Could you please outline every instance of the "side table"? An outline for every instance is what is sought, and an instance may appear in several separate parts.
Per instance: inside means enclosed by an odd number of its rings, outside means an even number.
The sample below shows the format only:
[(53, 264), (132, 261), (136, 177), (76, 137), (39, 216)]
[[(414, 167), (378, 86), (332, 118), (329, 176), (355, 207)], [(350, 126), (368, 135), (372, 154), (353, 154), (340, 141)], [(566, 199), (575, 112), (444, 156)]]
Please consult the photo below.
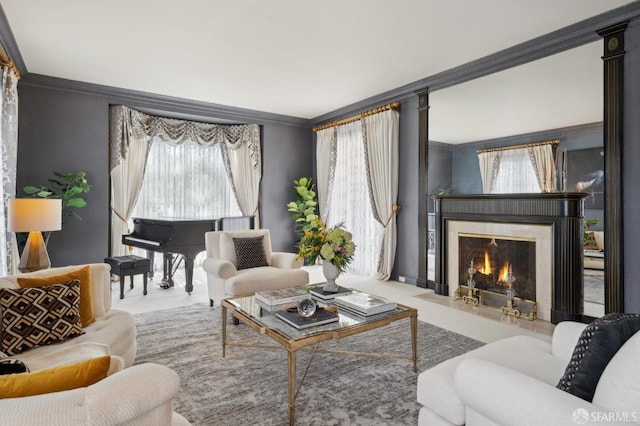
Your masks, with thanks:
[(130, 289), (134, 288), (133, 280), (135, 275), (139, 274), (143, 274), (143, 295), (147, 295), (147, 275), (151, 270), (151, 263), (150, 259), (134, 255), (126, 255), (128, 256), (107, 257), (103, 261), (111, 266), (111, 273), (120, 277), (120, 299), (124, 299), (124, 282), (125, 276), (130, 276)]

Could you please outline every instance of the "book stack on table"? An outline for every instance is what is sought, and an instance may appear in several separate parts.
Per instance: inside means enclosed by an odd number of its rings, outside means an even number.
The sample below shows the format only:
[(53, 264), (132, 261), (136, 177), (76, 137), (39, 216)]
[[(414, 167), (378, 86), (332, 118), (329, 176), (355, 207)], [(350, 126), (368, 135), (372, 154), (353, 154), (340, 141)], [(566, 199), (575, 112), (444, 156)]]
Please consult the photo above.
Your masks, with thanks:
[(272, 290), (256, 292), (254, 296), (256, 300), (263, 303), (268, 306), (272, 306), (296, 302), (296, 303), (303, 298), (308, 296), (308, 293), (303, 289), (296, 287), (282, 289)]
[(351, 294), (340, 296), (334, 298), (335, 303), (339, 308), (361, 316), (372, 316), (395, 310), (397, 307), (397, 303), (384, 298), (366, 293), (356, 292)]
[(305, 329), (311, 327), (335, 322), (339, 320), (339, 316), (335, 313), (324, 309), (320, 307), (318, 307), (314, 314), (309, 317), (304, 317), (298, 313), (296, 309), (278, 310), (275, 315), (278, 318), (293, 326), (298, 329)]
[(325, 301), (329, 301), (333, 299), (337, 296), (340, 296), (350, 294), (354, 291), (346, 287), (338, 286), (338, 292), (327, 292), (323, 290), (324, 284), (322, 284), (314, 287), (310, 288), (309, 293), (321, 300)]

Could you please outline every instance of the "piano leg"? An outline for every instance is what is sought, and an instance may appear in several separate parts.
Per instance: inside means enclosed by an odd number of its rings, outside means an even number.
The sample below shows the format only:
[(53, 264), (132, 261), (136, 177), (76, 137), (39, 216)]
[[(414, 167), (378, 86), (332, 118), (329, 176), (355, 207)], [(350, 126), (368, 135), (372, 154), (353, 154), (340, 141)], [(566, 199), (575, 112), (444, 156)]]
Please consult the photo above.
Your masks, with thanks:
[(186, 283), (185, 290), (190, 296), (193, 290), (193, 276), (194, 258), (189, 256), (185, 256), (185, 271)]
[(169, 252), (163, 252), (163, 278), (161, 284), (161, 288), (167, 289), (174, 286), (174, 282), (172, 277), (173, 259), (173, 254)]
[(150, 270), (148, 274), (149, 279), (153, 279), (154, 272), (154, 268), (155, 252), (151, 250), (146, 250), (147, 258), (151, 259), (150, 260)]

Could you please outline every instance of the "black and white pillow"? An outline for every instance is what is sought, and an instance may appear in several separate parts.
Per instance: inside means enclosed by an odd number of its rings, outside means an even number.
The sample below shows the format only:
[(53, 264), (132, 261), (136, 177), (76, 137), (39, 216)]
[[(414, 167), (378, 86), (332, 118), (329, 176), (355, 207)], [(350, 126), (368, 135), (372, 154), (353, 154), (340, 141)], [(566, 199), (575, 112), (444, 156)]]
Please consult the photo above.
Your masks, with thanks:
[(56, 284), (42, 287), (11, 289), (5, 288), (0, 290), (0, 310), (2, 337), (0, 350), (9, 355), (15, 355), (35, 347), (50, 344), (82, 334), (82, 326), (79, 307), (80, 293), (80, 280), (75, 280), (67, 284)]
[(584, 329), (577, 343), (569, 363), (563, 376), (556, 387), (590, 402), (592, 401), (598, 383), (607, 365), (624, 343), (640, 329), (640, 314), (611, 313), (595, 320)]
[(0, 360), (0, 375), (14, 374), (21, 373), (29, 372), (29, 370), (25, 363), (20, 360), (12, 358), (4, 358)]
[(233, 238), (236, 257), (236, 266), (237, 270), (259, 267), (268, 265), (264, 248), (264, 236), (258, 236), (260, 237), (237, 238)]

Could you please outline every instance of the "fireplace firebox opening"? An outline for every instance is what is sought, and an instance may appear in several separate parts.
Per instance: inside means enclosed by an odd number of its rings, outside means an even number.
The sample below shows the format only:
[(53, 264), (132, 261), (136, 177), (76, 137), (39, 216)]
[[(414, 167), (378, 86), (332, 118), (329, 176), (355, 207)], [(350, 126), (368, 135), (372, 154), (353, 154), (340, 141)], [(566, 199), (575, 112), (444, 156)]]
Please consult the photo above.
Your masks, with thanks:
[(531, 319), (535, 319), (536, 283), (536, 238), (530, 238), (496, 235), (490, 235), (467, 233), (458, 233), (458, 260), (459, 278), (457, 298), (461, 298), (466, 302), (478, 303), (500, 309), (506, 314), (518, 316), (523, 313)]

